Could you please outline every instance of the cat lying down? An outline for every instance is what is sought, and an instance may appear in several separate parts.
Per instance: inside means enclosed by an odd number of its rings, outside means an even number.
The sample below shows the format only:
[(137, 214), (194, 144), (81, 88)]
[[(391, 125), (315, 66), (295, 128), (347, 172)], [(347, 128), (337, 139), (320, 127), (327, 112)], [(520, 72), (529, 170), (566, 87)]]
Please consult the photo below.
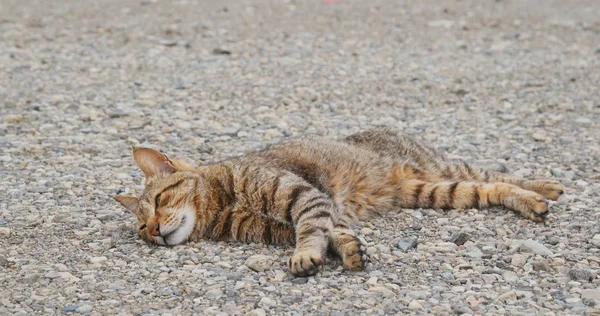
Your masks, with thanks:
[(240, 157), (196, 168), (182, 161), (172, 160), (157, 151), (146, 148), (134, 148), (133, 157), (145, 176), (145, 188), (140, 197), (116, 196), (116, 200), (136, 215), (140, 236), (145, 240), (162, 245), (174, 245), (204, 239), (270, 243), (295, 244), (295, 251), (287, 263), (291, 273), (298, 276), (314, 275), (323, 267), (326, 251), (330, 250), (340, 256), (346, 269), (363, 270), (367, 259), (364, 247), (352, 229), (353, 225), (374, 215), (402, 208), (460, 209), (481, 208), (497, 205), (519, 212), (525, 217), (537, 222), (542, 222), (548, 213), (548, 199), (557, 200), (566, 188), (555, 180), (528, 180), (503, 173), (473, 167), (462, 161), (448, 159), (445, 155), (413, 138), (384, 129), (374, 129), (349, 136), (342, 140), (311, 138), (289, 140)]

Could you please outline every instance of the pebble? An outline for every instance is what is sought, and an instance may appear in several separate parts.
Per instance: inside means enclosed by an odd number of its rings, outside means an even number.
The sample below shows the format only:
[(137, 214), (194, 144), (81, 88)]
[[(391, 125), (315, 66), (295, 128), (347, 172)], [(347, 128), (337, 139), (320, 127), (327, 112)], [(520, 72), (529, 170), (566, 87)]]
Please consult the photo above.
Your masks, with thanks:
[(4, 116), (4, 121), (7, 123), (18, 123), (23, 121), (24, 117), (21, 115), (16, 115), (10, 114)]
[(594, 289), (585, 289), (581, 291), (581, 298), (585, 300), (600, 300), (600, 288), (596, 288)]
[(423, 309), (423, 307), (418, 301), (414, 300), (410, 302), (408, 306), (409, 309)]
[(248, 313), (247, 315), (250, 316), (266, 316), (267, 314), (265, 310), (260, 308), (259, 309), (255, 309)]
[(510, 291), (498, 296), (498, 299), (503, 300), (509, 300), (517, 297), (517, 295), (515, 291)]
[(91, 305), (85, 304), (78, 307), (77, 306), (76, 312), (83, 314), (90, 313), (93, 309), (93, 307)]
[(73, 305), (67, 305), (63, 308), (63, 312), (67, 313), (76, 311), (78, 307), (79, 306)]
[(575, 269), (570, 269), (567, 274), (571, 279), (576, 281), (579, 280), (590, 282), (595, 278), (595, 274), (590, 271), (591, 270), (585, 269), (579, 269), (573, 268)]
[(530, 239), (523, 241), (523, 242), (519, 248), (520, 252), (533, 253), (538, 255), (547, 256), (552, 256), (553, 252), (551, 251), (545, 246), (536, 241)]
[(275, 260), (274, 258), (270, 256), (260, 255), (254, 255), (245, 260), (245, 264), (247, 267), (257, 272), (262, 272), (271, 268), (272, 267)]
[(99, 256), (101, 257), (92, 257), (89, 259), (90, 263), (95, 264), (106, 262), (108, 259), (108, 258), (104, 256)]
[(0, 237), (9, 237), (11, 234), (11, 230), (8, 228), (4, 227), (0, 227)]
[(470, 234), (469, 234), (465, 232), (457, 232), (450, 238), (450, 242), (452, 242), (459, 246), (463, 245), (464, 244), (471, 238)]
[(416, 247), (418, 243), (418, 237), (414, 236), (403, 238), (397, 242), (396, 247), (401, 250), (405, 252), (406, 252), (411, 249)]
[(520, 254), (514, 254), (511, 259), (511, 265), (518, 267), (523, 267), (525, 264), (527, 260), (527, 259), (524, 255)]
[(277, 303), (276, 301), (271, 299), (267, 297), (262, 297), (259, 303), (259, 304), (268, 308), (268, 307), (272, 307), (276, 305), (277, 305)]
[(595, 246), (599, 248), (600, 248), (600, 234), (595, 234), (597, 235), (594, 235), (590, 242)]

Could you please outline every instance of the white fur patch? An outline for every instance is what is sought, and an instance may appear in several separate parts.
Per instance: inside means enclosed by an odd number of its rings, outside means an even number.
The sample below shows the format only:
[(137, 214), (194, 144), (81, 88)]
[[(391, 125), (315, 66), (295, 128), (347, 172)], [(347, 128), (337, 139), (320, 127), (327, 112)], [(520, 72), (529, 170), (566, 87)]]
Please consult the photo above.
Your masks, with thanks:
[(180, 244), (187, 241), (189, 236), (193, 232), (195, 224), (195, 213), (194, 209), (190, 207), (187, 207), (182, 209), (176, 210), (174, 212), (179, 218), (178, 224), (168, 226), (161, 224), (161, 236), (155, 236), (154, 239), (157, 244), (164, 245), (175, 245)]

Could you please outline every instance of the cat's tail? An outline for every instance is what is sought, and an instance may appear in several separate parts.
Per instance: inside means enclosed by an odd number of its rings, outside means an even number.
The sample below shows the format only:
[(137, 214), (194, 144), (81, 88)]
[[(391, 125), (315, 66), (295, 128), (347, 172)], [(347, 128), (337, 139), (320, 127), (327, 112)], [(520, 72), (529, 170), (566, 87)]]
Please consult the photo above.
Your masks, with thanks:
[(407, 180), (402, 183), (400, 193), (397, 198), (398, 206), (405, 208), (463, 209), (476, 208), (484, 208), (497, 205), (504, 206), (516, 211), (535, 221), (542, 221), (548, 213), (548, 203), (542, 195), (518, 187), (507, 183), (491, 183), (467, 181), (426, 182), (419, 180)]

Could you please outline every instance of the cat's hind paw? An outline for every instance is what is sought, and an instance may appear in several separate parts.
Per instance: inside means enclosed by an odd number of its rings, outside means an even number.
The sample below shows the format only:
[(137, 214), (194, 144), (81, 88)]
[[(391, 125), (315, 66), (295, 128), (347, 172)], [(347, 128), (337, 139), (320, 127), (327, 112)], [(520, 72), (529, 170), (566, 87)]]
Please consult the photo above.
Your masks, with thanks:
[(526, 182), (525, 188), (532, 191), (536, 192), (542, 195), (547, 199), (555, 201), (564, 193), (566, 188), (560, 182), (552, 180), (532, 180)]

